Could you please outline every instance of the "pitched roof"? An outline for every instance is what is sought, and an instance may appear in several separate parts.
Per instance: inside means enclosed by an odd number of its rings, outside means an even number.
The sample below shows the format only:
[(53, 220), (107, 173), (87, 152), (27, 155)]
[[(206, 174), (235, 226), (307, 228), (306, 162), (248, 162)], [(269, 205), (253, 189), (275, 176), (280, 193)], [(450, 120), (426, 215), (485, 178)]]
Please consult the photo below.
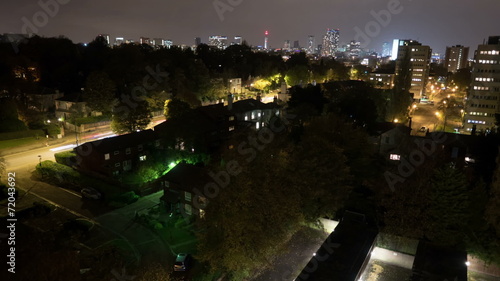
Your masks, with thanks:
[(55, 99), (59, 101), (76, 102), (84, 102), (83, 93), (79, 92), (80, 93), (76, 93), (66, 94), (62, 97), (57, 99)]
[(162, 178), (162, 180), (166, 180), (177, 185), (181, 189), (185, 191), (191, 192), (195, 188), (202, 190), (205, 185), (213, 181), (213, 179), (209, 177), (205, 168), (200, 167), (185, 163), (179, 163), (166, 174)]
[(98, 151), (102, 153), (108, 153), (108, 152), (142, 144), (155, 140), (156, 136), (155, 132), (150, 129), (143, 131), (112, 137), (85, 143), (75, 148), (75, 152), (81, 155), (88, 155), (90, 150), (94, 150)]
[(244, 113), (249, 111), (256, 110), (261, 109), (259, 110), (277, 108), (277, 105), (273, 103), (263, 103), (260, 101), (253, 99), (245, 99), (247, 100), (243, 100), (235, 102), (233, 104), (231, 112), (238, 113)]

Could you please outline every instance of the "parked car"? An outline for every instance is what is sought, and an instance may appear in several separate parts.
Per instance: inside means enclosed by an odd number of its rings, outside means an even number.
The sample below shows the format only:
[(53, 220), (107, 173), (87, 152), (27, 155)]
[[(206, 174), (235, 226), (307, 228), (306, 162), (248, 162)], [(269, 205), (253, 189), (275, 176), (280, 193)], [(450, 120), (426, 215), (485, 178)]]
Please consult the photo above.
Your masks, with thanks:
[(174, 271), (187, 271), (191, 266), (192, 258), (190, 254), (184, 253), (179, 253), (176, 258), (176, 260), (174, 266)]
[(86, 198), (93, 199), (97, 200), (102, 198), (101, 192), (100, 194), (97, 190), (96, 190), (92, 188), (88, 187), (84, 188), (81, 191), (82, 196)]

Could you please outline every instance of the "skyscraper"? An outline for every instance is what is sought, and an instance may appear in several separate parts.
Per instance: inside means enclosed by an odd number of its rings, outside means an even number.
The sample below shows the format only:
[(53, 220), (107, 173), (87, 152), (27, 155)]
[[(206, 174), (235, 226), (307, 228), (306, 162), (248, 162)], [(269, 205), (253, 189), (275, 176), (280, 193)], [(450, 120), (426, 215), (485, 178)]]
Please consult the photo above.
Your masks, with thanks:
[(464, 122), (464, 127), (467, 131), (471, 131), (474, 125), (479, 130), (486, 131), (495, 127), (495, 115), (500, 113), (500, 107), (499, 103), (500, 99), (500, 36), (491, 36), (486, 44), (479, 45), (474, 56), (474, 62), (472, 70), (472, 78), (465, 109)]
[(200, 37), (196, 37), (195, 40), (195, 46), (197, 46), (201, 44), (201, 38)]
[(322, 54), (321, 55), (325, 57), (333, 57), (338, 48), (339, 38), (339, 30), (337, 29), (327, 29), (327, 31), (323, 38), (322, 50)]
[(241, 36), (236, 36), (234, 37), (235, 43), (235, 44), (240, 45), (242, 45), (243, 41), (242, 43), (243, 40)]
[(382, 47), (382, 57), (386, 57), (391, 56), (391, 47), (389, 42), (383, 42)]
[(291, 49), (291, 47), (290, 40), (286, 40), (284, 41), (283, 50), (286, 51), (290, 51)]
[(100, 37), (104, 38), (107, 43), (108, 46), (110, 46), (110, 38), (109, 34), (99, 34), (98, 37)]
[(217, 35), (213, 36), (210, 36), (208, 45), (211, 46), (215, 47), (222, 50), (226, 48), (227, 46), (227, 36), (222, 36)]
[(293, 48), (297, 50), (300, 49), (299, 40), (295, 40), (293, 46)]
[(399, 45), (396, 63), (396, 90), (400, 91), (404, 90), (414, 94), (414, 99), (420, 99), (425, 96), (430, 67), (431, 51), (431, 47), (423, 45), (417, 41), (413, 40), (399, 40)]
[(307, 54), (315, 54), (315, 39), (313, 35), (309, 35), (308, 37)]
[(455, 73), (456, 72), (460, 69), (465, 68), (467, 67), (467, 63), (469, 51), (469, 47), (465, 47), (460, 45), (455, 45), (457, 46), (448, 47), (446, 48), (445, 61), (445, 66), (449, 72)]

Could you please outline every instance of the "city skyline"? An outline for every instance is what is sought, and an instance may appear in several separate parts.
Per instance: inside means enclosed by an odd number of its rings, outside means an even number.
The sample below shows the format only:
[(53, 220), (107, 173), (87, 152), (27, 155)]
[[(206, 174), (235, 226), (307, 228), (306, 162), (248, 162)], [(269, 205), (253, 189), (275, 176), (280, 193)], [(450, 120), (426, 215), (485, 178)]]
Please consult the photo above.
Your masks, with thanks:
[(257, 46), (264, 44), (264, 31), (269, 30), (269, 48), (282, 48), (284, 40), (299, 41), (301, 46), (305, 48), (309, 34), (321, 38), (328, 28), (340, 29), (340, 46), (347, 44), (352, 40), (359, 40), (365, 48), (381, 51), (383, 42), (389, 42), (396, 38), (417, 40), (431, 47), (435, 52), (444, 53), (446, 46), (459, 45), (470, 46), (473, 50), (489, 36), (496, 35), (500, 32), (490, 21), (495, 18), (495, 11), (500, 10), (500, 3), (489, 0), (476, 1), (473, 6), (462, 0), (463, 4), (455, 3), (453, 10), (449, 9), (448, 3), (434, 2), (427, 0), (417, 2), (408, 0), (392, 0), (381, 2), (366, 0), (355, 2), (344, 0), (333, 3), (318, 0), (313, 3), (303, 3), (297, 0), (277, 1), (269, 3), (260, 0), (251, 2), (219, 0), (194, 5), (193, 3), (176, 3), (154, 0), (147, 0), (136, 6), (132, 1), (119, 2), (112, 0), (103, 3), (92, 0), (81, 2), (66, 0), (55, 0), (39, 1), (24, 0), (18, 1), (8, 0), (1, 3), (4, 23), (0, 33), (22, 33), (30, 30), (39, 35), (49, 37), (64, 35), (76, 43), (86, 43), (91, 41), (99, 34), (109, 34), (112, 39), (119, 37), (136, 40), (141, 37), (172, 39), (176, 45), (192, 45), (195, 37), (200, 37), (203, 43), (208, 43), (208, 37), (212, 35), (225, 35), (229, 38), (239, 35), (251, 45)]

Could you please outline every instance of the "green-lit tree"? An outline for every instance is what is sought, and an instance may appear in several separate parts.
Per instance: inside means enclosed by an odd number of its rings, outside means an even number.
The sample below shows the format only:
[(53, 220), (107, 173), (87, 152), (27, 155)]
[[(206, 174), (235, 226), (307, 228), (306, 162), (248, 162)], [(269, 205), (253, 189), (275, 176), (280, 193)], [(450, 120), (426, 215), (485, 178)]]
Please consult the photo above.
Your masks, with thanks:
[(165, 101), (164, 114), (166, 118), (167, 119), (176, 119), (183, 115), (191, 110), (191, 108), (189, 104), (179, 99), (175, 98)]
[(127, 103), (123, 101), (118, 104), (113, 113), (112, 119), (111, 128), (114, 132), (120, 134), (134, 132), (144, 130), (150, 122), (152, 118), (147, 102), (143, 100), (137, 101), (131, 101)]

